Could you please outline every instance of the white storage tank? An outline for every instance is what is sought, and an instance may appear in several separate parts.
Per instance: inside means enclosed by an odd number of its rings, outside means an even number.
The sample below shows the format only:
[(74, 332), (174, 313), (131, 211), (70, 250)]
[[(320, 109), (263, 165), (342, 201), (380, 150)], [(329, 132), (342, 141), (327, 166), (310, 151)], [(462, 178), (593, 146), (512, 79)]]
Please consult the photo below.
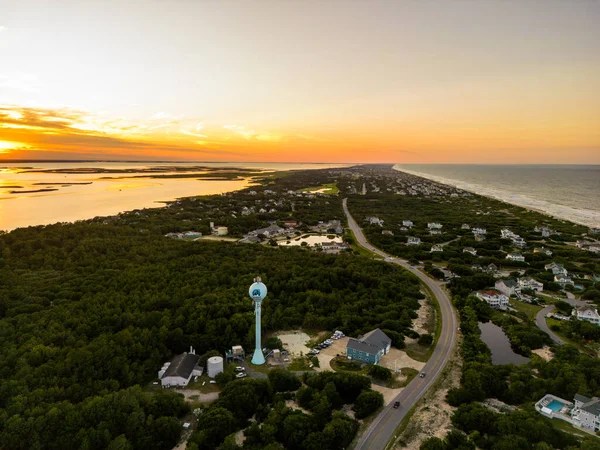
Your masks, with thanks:
[(223, 358), (218, 356), (210, 357), (207, 361), (207, 371), (209, 378), (213, 378), (218, 374), (223, 372)]

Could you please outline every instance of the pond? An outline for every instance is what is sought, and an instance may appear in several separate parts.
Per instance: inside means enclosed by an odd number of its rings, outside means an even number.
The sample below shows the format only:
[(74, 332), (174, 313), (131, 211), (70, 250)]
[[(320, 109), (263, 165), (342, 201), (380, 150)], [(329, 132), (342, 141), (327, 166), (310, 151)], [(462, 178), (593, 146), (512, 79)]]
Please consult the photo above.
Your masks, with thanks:
[(293, 238), (289, 241), (279, 241), (277, 245), (284, 246), (298, 246), (305, 242), (311, 247), (317, 244), (322, 244), (326, 243), (331, 242), (341, 243), (343, 238), (332, 235), (306, 235), (299, 238)]
[(490, 348), (491, 352), (492, 364), (497, 365), (509, 364), (522, 365), (527, 363), (531, 360), (514, 352), (511, 347), (509, 339), (501, 328), (491, 322), (483, 323), (480, 322), (478, 325), (481, 331), (481, 338), (486, 345)]

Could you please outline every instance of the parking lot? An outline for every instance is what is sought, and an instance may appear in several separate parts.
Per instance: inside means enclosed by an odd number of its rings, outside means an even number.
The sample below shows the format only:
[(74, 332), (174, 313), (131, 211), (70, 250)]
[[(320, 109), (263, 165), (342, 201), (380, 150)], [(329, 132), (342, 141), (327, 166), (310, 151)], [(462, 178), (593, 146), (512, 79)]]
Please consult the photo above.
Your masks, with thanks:
[(346, 351), (346, 347), (349, 337), (344, 337), (336, 340), (332, 339), (333, 343), (328, 347), (319, 350), (320, 353), (317, 356), (319, 360), (320, 367), (320, 371), (327, 370), (332, 370), (330, 362), (333, 358), (338, 355), (345, 355)]

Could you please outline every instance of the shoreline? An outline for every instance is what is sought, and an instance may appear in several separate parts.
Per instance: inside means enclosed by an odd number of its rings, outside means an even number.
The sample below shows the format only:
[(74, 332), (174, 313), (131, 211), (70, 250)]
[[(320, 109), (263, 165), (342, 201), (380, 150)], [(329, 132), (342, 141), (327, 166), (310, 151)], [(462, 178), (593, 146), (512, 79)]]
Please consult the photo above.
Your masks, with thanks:
[[(600, 212), (589, 210), (576, 209), (568, 206), (552, 204), (544, 200), (538, 200), (523, 195), (525, 198), (542, 204), (538, 205), (534, 205), (525, 201), (520, 202), (513, 197), (508, 197), (516, 194), (507, 193), (504, 197), (499, 190), (487, 189), (483, 186), (420, 172), (404, 169), (395, 164), (392, 169), (452, 187), (458, 188), (476, 195), (500, 201), (515, 206), (521, 207), (527, 210), (536, 212), (556, 219), (570, 222), (591, 228), (600, 228)], [(544, 204), (548, 204), (550, 208), (555, 208), (559, 210), (544, 208)], [(586, 214), (587, 210), (592, 216)], [(559, 212), (562, 209), (564, 213)]]

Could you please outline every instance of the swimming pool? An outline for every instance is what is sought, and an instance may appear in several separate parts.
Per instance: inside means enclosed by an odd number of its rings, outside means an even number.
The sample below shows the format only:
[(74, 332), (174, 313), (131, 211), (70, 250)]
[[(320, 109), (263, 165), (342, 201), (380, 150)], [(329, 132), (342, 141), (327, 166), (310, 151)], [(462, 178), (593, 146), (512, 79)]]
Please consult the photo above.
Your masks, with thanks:
[(557, 412), (559, 412), (564, 405), (562, 402), (555, 400), (554, 400), (548, 404), (547, 407), (549, 409), (556, 413)]

